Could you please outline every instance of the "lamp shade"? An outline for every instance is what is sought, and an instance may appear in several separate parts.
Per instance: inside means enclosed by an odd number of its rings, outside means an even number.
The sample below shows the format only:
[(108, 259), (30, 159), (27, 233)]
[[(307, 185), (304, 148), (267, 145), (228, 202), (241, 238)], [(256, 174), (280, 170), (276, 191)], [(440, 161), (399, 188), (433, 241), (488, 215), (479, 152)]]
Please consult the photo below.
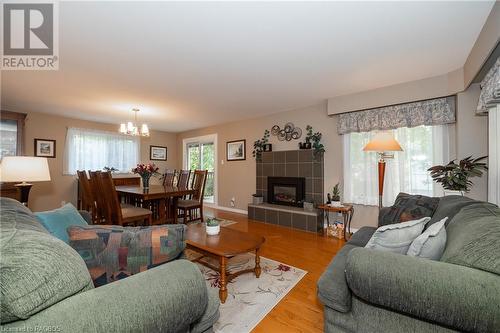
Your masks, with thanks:
[(363, 149), (365, 151), (374, 151), (378, 152), (391, 151), (403, 151), (400, 145), (390, 132), (379, 132), (373, 137)]
[(7, 156), (2, 158), (0, 166), (0, 182), (28, 182), (51, 181), (47, 158), (41, 157), (10, 156)]

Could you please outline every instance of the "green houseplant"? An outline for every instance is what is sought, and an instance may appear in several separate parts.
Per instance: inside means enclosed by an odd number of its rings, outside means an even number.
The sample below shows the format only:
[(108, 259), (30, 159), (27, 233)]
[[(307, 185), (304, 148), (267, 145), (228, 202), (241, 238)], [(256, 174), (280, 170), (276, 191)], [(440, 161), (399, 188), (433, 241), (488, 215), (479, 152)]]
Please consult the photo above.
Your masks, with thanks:
[(254, 157), (259, 160), (261, 159), (262, 152), (264, 151), (264, 147), (269, 141), (270, 134), (269, 130), (266, 129), (262, 138), (255, 141), (254, 144), (254, 149), (252, 153), (253, 157)]
[(332, 201), (336, 202), (340, 202), (340, 186), (338, 182), (333, 188), (332, 193)]
[(220, 233), (220, 222), (223, 221), (216, 218), (209, 218), (206, 223), (206, 231), (207, 235), (216, 235)]
[(322, 133), (318, 132), (314, 132), (312, 127), (311, 125), (307, 125), (306, 127), (307, 135), (305, 139), (307, 143), (312, 142), (312, 147), (314, 150), (314, 155), (317, 156), (317, 155), (325, 152), (325, 150), (324, 146), (321, 142), (322, 137)]
[(484, 171), (489, 169), (483, 161), (488, 156), (484, 156), (474, 159), (471, 155), (459, 161), (457, 165), (454, 159), (445, 165), (437, 165), (428, 169), (433, 180), (444, 188), (446, 194), (452, 194), (450, 191), (454, 194), (459, 194), (463, 195), (464, 192), (469, 192), (474, 183), (469, 178), (478, 177), (482, 177)]

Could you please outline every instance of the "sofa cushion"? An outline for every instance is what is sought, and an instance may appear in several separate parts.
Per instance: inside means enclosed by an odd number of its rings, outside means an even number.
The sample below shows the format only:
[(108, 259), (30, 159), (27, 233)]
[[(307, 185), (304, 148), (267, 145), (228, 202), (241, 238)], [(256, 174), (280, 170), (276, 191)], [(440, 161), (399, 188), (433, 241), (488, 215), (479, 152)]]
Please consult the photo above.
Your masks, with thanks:
[(342, 248), (331, 261), (326, 270), (321, 276), (317, 284), (318, 292), (318, 296), (324, 305), (341, 312), (346, 312), (350, 311), (351, 305), (351, 293), (347, 284), (345, 273), (346, 262), (348, 253), (353, 249), (359, 247), (351, 244), (345, 244)]
[(349, 239), (348, 244), (364, 247), (368, 242), (372, 236), (376, 229), (375, 227), (368, 227), (366, 226), (361, 228), (353, 234), (351, 238)]
[(185, 248), (185, 239), (186, 225), (165, 225), (146, 227), (124, 227), (107, 225), (109, 226), (72, 226), (68, 227), (69, 243), (83, 258), (89, 270), (95, 285), (100, 286), (129, 276), (178, 258)]
[(486, 271), (500, 275), (500, 209), (495, 205), (488, 203), (475, 203), (463, 208), (454, 218), (447, 228), (448, 243), (441, 259), (446, 262), (478, 269)]
[(407, 255), (411, 256), (415, 256), (428, 259), (435, 260), (439, 260), (443, 253), (446, 243), (447, 236), (445, 226), (445, 222), (448, 220), (445, 218), (440, 221), (436, 223), (431, 226), (413, 241), (408, 250)]
[(448, 217), (448, 219), (445, 224), (445, 228), (451, 222), (455, 215), (459, 213), (462, 208), (475, 203), (478, 203), (478, 201), (462, 196), (452, 195), (450, 196), (445, 196), (440, 199), (438, 206), (431, 219), (427, 225), (426, 228), (430, 227), (433, 224), (442, 220), (443, 218)]
[(384, 209), (380, 211), (378, 222), (380, 226), (414, 220), (420, 219), (424, 217), (432, 217), (438, 205), (440, 200), (439, 198), (429, 197), (421, 195), (412, 195), (404, 193), (400, 193), (397, 197), (393, 206)]
[(36, 212), (35, 215), (42, 225), (55, 237), (67, 243), (69, 242), (69, 238), (66, 229), (70, 226), (75, 225), (79, 225), (84, 226), (88, 224), (73, 205), (71, 203), (67, 203), (67, 204), (59, 208), (53, 210), (41, 212)]
[(16, 225), (15, 229), (22, 230), (29, 230), (36, 231), (44, 233), (49, 233), (39, 222), (31, 211), (27, 207), (23, 205), (18, 201), (10, 198), (0, 197), (0, 207), (4, 218), (2, 222), (2, 226), (5, 226), (4, 222), (9, 224)]
[(391, 224), (380, 227), (376, 230), (371, 238), (368, 242), (365, 247), (369, 249), (384, 251), (402, 254), (406, 254), (411, 244), (422, 232), (426, 223), (430, 220), (430, 217), (425, 217), (420, 219), (395, 224)]
[(48, 234), (38, 224), (35, 217), (31, 216), (21, 204), (17, 203), (5, 210), (3, 205), (0, 214), (0, 233), (2, 237), (0, 262), (1, 318), (2, 324), (26, 318), (68, 297), (86, 290), (93, 288), (89, 273), (81, 257), (70, 247), (62, 241)]
[(204, 313), (198, 321), (191, 325), (189, 333), (198, 333), (207, 332), (217, 321), (220, 315), (219, 310), (220, 303), (218, 289), (214, 288), (208, 288), (208, 303)]

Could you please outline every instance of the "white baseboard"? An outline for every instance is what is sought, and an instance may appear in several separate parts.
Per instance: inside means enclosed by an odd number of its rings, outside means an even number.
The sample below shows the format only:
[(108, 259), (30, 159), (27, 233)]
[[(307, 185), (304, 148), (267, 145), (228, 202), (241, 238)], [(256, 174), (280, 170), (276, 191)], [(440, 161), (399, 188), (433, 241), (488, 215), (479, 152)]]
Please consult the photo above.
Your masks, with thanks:
[(205, 203), (204, 206), (207, 207), (220, 210), (236, 213), (247, 215), (248, 215), (248, 211), (246, 210), (239, 209), (227, 207), (221, 206), (215, 204)]

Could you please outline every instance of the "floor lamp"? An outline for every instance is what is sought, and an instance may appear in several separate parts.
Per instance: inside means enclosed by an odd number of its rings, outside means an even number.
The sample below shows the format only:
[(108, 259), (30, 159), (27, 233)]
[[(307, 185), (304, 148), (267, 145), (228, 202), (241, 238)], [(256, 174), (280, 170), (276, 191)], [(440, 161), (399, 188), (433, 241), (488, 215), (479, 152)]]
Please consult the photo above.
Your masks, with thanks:
[(15, 185), (20, 192), (20, 202), (27, 206), (28, 203), (29, 193), (32, 186), (31, 182), (51, 181), (47, 158), (41, 157), (11, 156), (7, 156), (2, 158), (0, 166), (0, 182), (21, 182)]
[(378, 132), (368, 143), (363, 149), (363, 151), (376, 151), (379, 157), (378, 166), (378, 176), (379, 208), (382, 208), (382, 202), (384, 182), (386, 163), (386, 159), (390, 158), (394, 158), (394, 153), (386, 153), (392, 151), (403, 151), (400, 145), (390, 132)]

